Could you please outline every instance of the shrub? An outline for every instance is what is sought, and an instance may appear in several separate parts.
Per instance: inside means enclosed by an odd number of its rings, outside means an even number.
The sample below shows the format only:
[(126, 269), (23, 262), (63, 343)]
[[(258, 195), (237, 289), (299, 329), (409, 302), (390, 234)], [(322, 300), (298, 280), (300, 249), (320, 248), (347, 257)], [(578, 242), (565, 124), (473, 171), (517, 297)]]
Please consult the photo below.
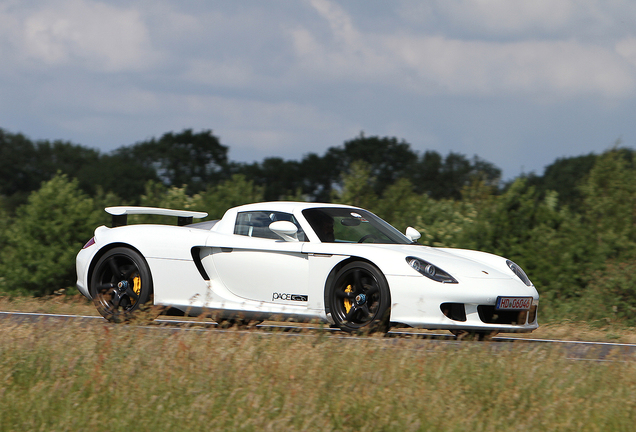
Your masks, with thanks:
[(90, 237), (101, 218), (101, 213), (94, 208), (93, 200), (80, 191), (77, 180), (69, 180), (67, 176), (58, 174), (48, 182), (44, 182), (39, 190), (31, 193), (26, 204), (17, 209), (15, 220), (5, 231), (3, 248), (0, 253), (0, 274), (4, 275), (0, 283), (0, 290), (12, 294), (48, 295), (75, 285), (75, 267), (74, 262), (76, 254)]

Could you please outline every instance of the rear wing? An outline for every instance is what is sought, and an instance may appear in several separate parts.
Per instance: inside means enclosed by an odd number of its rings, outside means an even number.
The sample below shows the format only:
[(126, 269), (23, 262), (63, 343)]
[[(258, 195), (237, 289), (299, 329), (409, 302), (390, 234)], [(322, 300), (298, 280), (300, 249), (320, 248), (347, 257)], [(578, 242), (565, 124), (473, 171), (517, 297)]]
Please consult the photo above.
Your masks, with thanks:
[(178, 217), (178, 226), (182, 226), (190, 224), (193, 222), (193, 218), (205, 218), (209, 213), (203, 212), (177, 210), (149, 207), (126, 206), (105, 207), (106, 212), (112, 215), (112, 228), (127, 225), (127, 215), (132, 214), (138, 214), (157, 215)]

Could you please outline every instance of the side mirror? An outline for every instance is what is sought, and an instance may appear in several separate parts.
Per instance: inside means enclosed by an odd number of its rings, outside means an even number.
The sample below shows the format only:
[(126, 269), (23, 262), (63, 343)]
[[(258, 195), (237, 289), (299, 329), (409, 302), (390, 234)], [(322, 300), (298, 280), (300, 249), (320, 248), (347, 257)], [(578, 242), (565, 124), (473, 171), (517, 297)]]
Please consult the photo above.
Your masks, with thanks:
[(269, 229), (286, 241), (299, 241), (297, 236), (298, 228), (292, 222), (288, 221), (276, 221), (269, 224)]
[(421, 234), (416, 229), (412, 227), (408, 227), (406, 230), (405, 234), (407, 238), (408, 238), (413, 242), (417, 241), (421, 236)]

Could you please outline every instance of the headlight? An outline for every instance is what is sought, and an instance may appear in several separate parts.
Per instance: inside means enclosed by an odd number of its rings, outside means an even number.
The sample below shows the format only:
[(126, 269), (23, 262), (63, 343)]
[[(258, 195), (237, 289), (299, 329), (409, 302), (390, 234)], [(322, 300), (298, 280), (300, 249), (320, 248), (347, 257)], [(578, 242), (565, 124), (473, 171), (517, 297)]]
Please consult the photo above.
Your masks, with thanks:
[(523, 283), (528, 286), (532, 286), (532, 282), (530, 281), (528, 277), (525, 273), (521, 268), (521, 267), (516, 264), (510, 260), (507, 260), (506, 262), (508, 266)]
[(415, 270), (421, 274), (435, 281), (443, 283), (450, 283), (454, 284), (458, 283), (456, 279), (443, 270), (438, 267), (419, 258), (413, 257), (407, 257), (406, 260), (409, 265)]

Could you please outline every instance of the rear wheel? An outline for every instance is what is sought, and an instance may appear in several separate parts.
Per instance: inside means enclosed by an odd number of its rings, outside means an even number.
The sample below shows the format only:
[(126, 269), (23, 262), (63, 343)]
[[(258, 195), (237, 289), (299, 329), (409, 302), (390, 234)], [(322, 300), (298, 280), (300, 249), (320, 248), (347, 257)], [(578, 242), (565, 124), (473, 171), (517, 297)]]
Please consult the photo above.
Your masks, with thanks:
[(336, 326), (347, 332), (359, 332), (389, 331), (390, 294), (387, 282), (381, 272), (375, 267), (365, 262), (353, 262), (339, 270), (329, 294), (329, 304), (332, 317)]
[(109, 321), (120, 322), (130, 320), (136, 312), (151, 300), (153, 284), (149, 268), (144, 258), (137, 252), (131, 249), (123, 247), (118, 247), (109, 251), (98, 260), (91, 278), (90, 291), (94, 304), (101, 315)]

